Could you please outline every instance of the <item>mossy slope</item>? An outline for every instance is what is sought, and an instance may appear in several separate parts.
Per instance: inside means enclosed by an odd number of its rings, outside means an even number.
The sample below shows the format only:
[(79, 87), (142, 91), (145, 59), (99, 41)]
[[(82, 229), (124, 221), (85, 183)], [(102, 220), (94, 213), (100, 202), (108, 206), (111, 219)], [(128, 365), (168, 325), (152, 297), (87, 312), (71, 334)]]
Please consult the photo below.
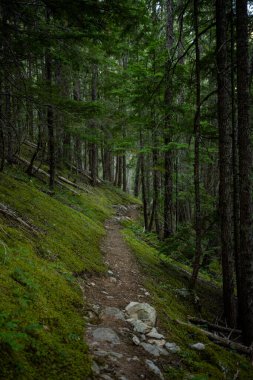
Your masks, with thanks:
[[(144, 241), (145, 237), (135, 233), (136, 227), (132, 222), (126, 222), (123, 232), (125, 239), (135, 253), (146, 278), (146, 282), (145, 286), (149, 290), (152, 297), (152, 301), (158, 311), (161, 327), (166, 333), (167, 339), (178, 344), (181, 348), (181, 353), (172, 355), (168, 360), (168, 366), (164, 369), (168, 379), (173, 379), (187, 380), (185, 379), (205, 380), (209, 379), (218, 380), (225, 379), (230, 380), (235, 379), (248, 380), (253, 379), (253, 369), (249, 360), (242, 356), (222, 348), (215, 344), (210, 342), (206, 336), (201, 333), (194, 327), (185, 327), (175, 322), (179, 320), (187, 323), (187, 316), (201, 316), (206, 319), (213, 320), (221, 315), (222, 309), (221, 290), (215, 287), (203, 282), (197, 287), (197, 292), (200, 302), (194, 303), (194, 297), (187, 295), (188, 280), (184, 272), (179, 268), (171, 263), (166, 264), (160, 261), (157, 250), (152, 247)], [(202, 342), (206, 344), (206, 350), (198, 352), (190, 348), (189, 345), (198, 342)]]
[(53, 197), (44, 193), (41, 183), (35, 180), (31, 180), (19, 172), (13, 172), (9, 174), (0, 174), (0, 202), (6, 205), (26, 221), (38, 229), (39, 233), (33, 233), (12, 220), (0, 214), (0, 261), (1, 265), (0, 282), (1, 293), (0, 302), (0, 379), (85, 379), (90, 375), (90, 362), (83, 336), (85, 324), (83, 298), (77, 279), (78, 274), (105, 270), (99, 250), (99, 242), (104, 233), (103, 221), (113, 213), (111, 205), (129, 201), (121, 193), (109, 188), (91, 189), (89, 194), (74, 195), (70, 192), (57, 189)]

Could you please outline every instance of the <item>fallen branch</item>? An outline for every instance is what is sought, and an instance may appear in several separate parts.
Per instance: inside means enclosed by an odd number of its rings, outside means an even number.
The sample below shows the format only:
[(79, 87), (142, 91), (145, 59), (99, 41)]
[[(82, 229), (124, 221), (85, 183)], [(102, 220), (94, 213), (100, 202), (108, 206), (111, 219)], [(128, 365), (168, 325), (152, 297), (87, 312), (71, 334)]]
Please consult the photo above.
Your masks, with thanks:
[(30, 224), (25, 221), (20, 217), (11, 209), (9, 207), (2, 203), (0, 203), (0, 213), (7, 217), (8, 217), (14, 220), (18, 223), (22, 225), (25, 229), (27, 229), (32, 232), (36, 234), (38, 233), (38, 230)]
[[(42, 169), (37, 167), (33, 165), (32, 170), (32, 174), (35, 175), (34, 170), (35, 172), (47, 177), (48, 178), (50, 177), (48, 173)], [(68, 186), (66, 186), (66, 184), (59, 180), (55, 179), (55, 183), (63, 187), (64, 187), (76, 195), (81, 195), (78, 192), (73, 189), (72, 189)], [(30, 165), (29, 161), (21, 157), (17, 156), (15, 157), (21, 162), (27, 165)]]
[(190, 322), (195, 325), (205, 325), (212, 330), (227, 333), (225, 332), (232, 334), (230, 333), (238, 334), (242, 335), (242, 331), (237, 329), (230, 328), (214, 324), (211, 323), (205, 320), (194, 317), (189, 316), (188, 318), (189, 322)]
[[(70, 164), (68, 164), (70, 168), (74, 170), (85, 177), (92, 183), (93, 181), (92, 177), (90, 175), (86, 170), (82, 169), (79, 168), (74, 165)], [(103, 183), (104, 181), (99, 178), (96, 178), (96, 182), (99, 184)]]
[(90, 194), (89, 190), (86, 189), (79, 185), (78, 185), (75, 183), (71, 181), (64, 177), (60, 176), (58, 176), (59, 180), (80, 190), (88, 193), (89, 192)]
[(177, 323), (183, 326), (190, 328), (194, 328), (198, 330), (201, 333), (205, 335), (211, 340), (220, 345), (226, 348), (229, 348), (238, 352), (244, 354), (252, 356), (253, 351), (252, 347), (248, 347), (243, 345), (239, 343), (234, 342), (226, 338), (223, 338), (219, 336), (205, 330), (199, 328), (188, 323), (183, 322), (179, 320), (176, 320)]

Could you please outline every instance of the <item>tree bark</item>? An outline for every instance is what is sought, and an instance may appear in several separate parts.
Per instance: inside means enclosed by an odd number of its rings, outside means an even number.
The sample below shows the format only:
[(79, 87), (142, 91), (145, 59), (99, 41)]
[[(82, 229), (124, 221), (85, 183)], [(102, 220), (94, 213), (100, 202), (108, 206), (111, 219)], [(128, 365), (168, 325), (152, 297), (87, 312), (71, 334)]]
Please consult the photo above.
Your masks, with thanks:
[(195, 200), (195, 231), (196, 235), (195, 240), (195, 255), (193, 265), (192, 278), (191, 276), (190, 286), (192, 289), (195, 288), (196, 283), (200, 267), (200, 262), (202, 254), (201, 237), (202, 232), (201, 223), (201, 213), (200, 190), (200, 151), (199, 153), (200, 145), (200, 109), (201, 105), (200, 70), (200, 62), (199, 35), (199, 0), (194, 0), (194, 19), (195, 41), (195, 52), (196, 62), (195, 66), (196, 86), (196, 111), (194, 123), (195, 144), (194, 151), (194, 178)]
[[(170, 57), (172, 53), (172, 49), (174, 40), (173, 21), (173, 0), (167, 0), (166, 3), (167, 18), (166, 27), (166, 40), (167, 58), (165, 68), (165, 92), (164, 97), (165, 113), (164, 142), (165, 146), (168, 146), (172, 139), (171, 112), (172, 99), (173, 99), (172, 89), (171, 70), (170, 72), (171, 61)], [(173, 193), (173, 163), (172, 150), (167, 150), (164, 155), (164, 167), (165, 171), (164, 176), (164, 239), (168, 238), (173, 232), (173, 199), (172, 201)]]
[(248, 41), (248, 25), (247, 0), (236, 0), (237, 30), (237, 90), (238, 112), (238, 132), (239, 154), (240, 190), (240, 240), (239, 271), (238, 288), (239, 318), (243, 334), (244, 343), (250, 345), (253, 341), (253, 302), (252, 298), (253, 290), (253, 256), (252, 217), (252, 183), (251, 179), (252, 173), (252, 157), (251, 134), (249, 115), (250, 98), (249, 91), (249, 64)]
[(219, 138), (219, 169), (220, 173), (219, 192), (219, 206), (220, 222), (221, 244), (222, 269), (223, 273), (223, 298), (225, 319), (229, 326), (234, 327), (236, 322), (234, 296), (234, 250), (233, 219), (233, 179), (232, 156), (232, 129), (231, 118), (230, 79), (230, 73), (228, 69), (228, 44), (227, 33), (228, 19), (227, 15), (230, 9), (230, 0), (216, 0), (216, 37), (217, 41), (216, 52), (216, 56), (218, 73), (217, 77), (218, 87), (218, 116)]

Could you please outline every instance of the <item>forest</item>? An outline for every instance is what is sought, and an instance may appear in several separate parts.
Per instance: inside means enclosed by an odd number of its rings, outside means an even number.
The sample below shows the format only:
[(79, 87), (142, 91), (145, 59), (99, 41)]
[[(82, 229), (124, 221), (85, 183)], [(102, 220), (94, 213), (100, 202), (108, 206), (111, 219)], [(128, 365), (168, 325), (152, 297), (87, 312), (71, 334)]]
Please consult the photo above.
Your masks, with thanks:
[[(252, 186), (253, 2), (245, 0), (9, 0), (0, 0), (0, 215), (0, 286), (3, 299), (0, 303), (0, 379), (152, 379), (252, 379), (253, 315), (253, 191)], [(141, 366), (136, 359), (134, 373), (125, 367), (122, 358), (113, 373), (108, 373), (96, 364), (91, 365), (89, 333), (84, 340), (80, 337), (89, 325), (82, 313), (96, 319), (96, 311), (90, 311), (88, 304), (100, 299), (96, 292), (97, 280), (107, 299), (104, 306), (125, 308), (128, 302), (108, 305), (110, 297), (117, 298), (112, 282), (122, 295), (129, 290), (128, 301), (136, 301), (138, 290), (131, 287), (138, 275), (131, 274), (131, 264), (144, 279), (147, 302), (156, 306), (160, 330), (176, 342), (163, 344), (173, 357), (163, 357), (154, 362), (143, 356), (149, 371), (140, 376)], [(124, 289), (114, 272), (121, 266), (130, 270)], [(139, 350), (146, 345), (159, 346), (157, 342), (141, 343), (141, 335), (132, 340)], [(102, 237), (112, 249), (103, 260)], [(105, 273), (106, 281), (94, 273)], [(120, 249), (127, 257), (118, 256)], [(117, 355), (127, 355), (125, 350)]]

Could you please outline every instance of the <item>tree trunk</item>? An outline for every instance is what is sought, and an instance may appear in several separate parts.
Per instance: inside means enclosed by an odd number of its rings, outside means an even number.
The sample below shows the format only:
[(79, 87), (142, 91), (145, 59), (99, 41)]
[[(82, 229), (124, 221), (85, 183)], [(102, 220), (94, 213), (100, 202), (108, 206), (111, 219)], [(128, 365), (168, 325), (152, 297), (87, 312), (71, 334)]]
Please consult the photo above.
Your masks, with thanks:
[[(146, 190), (145, 171), (145, 160), (143, 150), (140, 154), (140, 170), (141, 180), (142, 194), (143, 208), (144, 222), (144, 226), (146, 232), (148, 229), (148, 212), (147, 197)], [(140, 130), (140, 147), (142, 151), (144, 146), (143, 139), (143, 134), (141, 128)]]
[[(173, 46), (174, 37), (173, 30), (173, 0), (167, 0), (166, 3), (167, 11), (166, 34), (166, 40), (167, 58), (165, 68), (165, 93), (164, 97), (165, 113), (164, 140), (164, 144), (168, 146), (172, 139), (171, 122), (171, 112), (172, 99), (173, 95), (172, 92), (172, 84), (170, 67), (171, 65), (171, 61), (170, 57), (172, 53), (171, 50)], [(167, 150), (164, 155), (164, 223), (164, 239), (168, 238), (172, 233), (173, 229), (173, 202), (172, 198), (173, 194), (173, 165), (172, 150)]]
[(134, 186), (134, 196), (137, 197), (139, 196), (140, 182), (140, 165), (141, 159), (140, 155), (138, 155), (136, 165), (135, 175)]
[(252, 157), (251, 134), (249, 115), (250, 98), (249, 95), (249, 65), (248, 42), (248, 25), (247, 0), (236, 0), (237, 29), (237, 89), (238, 111), (238, 132), (239, 154), (240, 190), (240, 254), (238, 259), (239, 269), (238, 289), (239, 317), (243, 334), (244, 342), (250, 345), (253, 341), (253, 304), (252, 300), (253, 288), (253, 263), (252, 214), (252, 183), (251, 179), (252, 173)]
[[(50, 103), (47, 107), (47, 120), (48, 138), (48, 142), (49, 164), (49, 185), (51, 190), (53, 190), (55, 182), (55, 138), (54, 134), (53, 115), (53, 108), (51, 104)], [(49, 48), (46, 49), (45, 60), (45, 65), (46, 79), (50, 96), (52, 95), (52, 60)], [(50, 13), (48, 9), (46, 11), (46, 18), (48, 24), (50, 21)]]
[(194, 123), (195, 142), (194, 153), (194, 178), (195, 200), (195, 231), (196, 235), (195, 240), (195, 255), (193, 265), (193, 270), (190, 285), (191, 289), (195, 288), (196, 283), (200, 266), (200, 262), (202, 254), (201, 237), (202, 232), (201, 223), (201, 213), (200, 190), (200, 155), (199, 151), (200, 147), (200, 109), (201, 103), (200, 95), (201, 97), (200, 78), (200, 63), (199, 34), (199, 0), (194, 0), (194, 19), (195, 41), (195, 47), (196, 65), (195, 69), (196, 83), (196, 111)]
[(219, 137), (219, 169), (220, 173), (219, 198), (219, 203), (221, 242), (221, 249), (223, 280), (223, 298), (225, 319), (229, 326), (234, 327), (236, 323), (234, 297), (234, 266), (233, 221), (233, 180), (232, 157), (232, 135), (231, 112), (230, 87), (230, 74), (228, 68), (228, 59), (227, 55), (228, 47), (227, 32), (228, 20), (227, 15), (230, 8), (229, 0), (216, 0), (216, 25), (217, 51), (216, 55), (218, 74), (217, 78), (218, 84), (218, 115)]

